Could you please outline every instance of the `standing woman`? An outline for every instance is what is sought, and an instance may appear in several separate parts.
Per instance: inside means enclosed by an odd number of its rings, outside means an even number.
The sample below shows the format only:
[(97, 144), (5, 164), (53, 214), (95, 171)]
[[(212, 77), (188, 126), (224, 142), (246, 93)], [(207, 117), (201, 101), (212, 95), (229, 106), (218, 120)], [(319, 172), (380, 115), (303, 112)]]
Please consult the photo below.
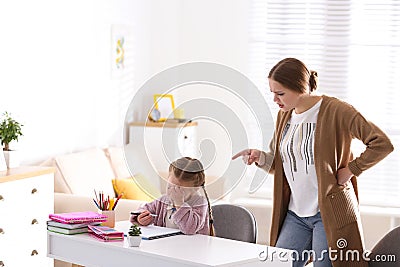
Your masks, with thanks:
[[(281, 107), (276, 120), (275, 136), (270, 144), (270, 151), (266, 152), (255, 149), (246, 149), (233, 156), (232, 160), (240, 156), (248, 166), (254, 163), (259, 167), (274, 174), (274, 195), (272, 221), (270, 236), (270, 245), (294, 250), (294, 266), (304, 266), (311, 256), (315, 267), (330, 266), (369, 266), (363, 258), (364, 245), (358, 201), (357, 177), (364, 171), (376, 164), (392, 151), (393, 147), (388, 137), (375, 125), (367, 120), (352, 106), (336, 98), (323, 95), (319, 96), (314, 93), (317, 87), (317, 73), (308, 70), (304, 63), (294, 58), (286, 58), (277, 63), (271, 70), (268, 76), (270, 89), (274, 96), (274, 102)], [(353, 137), (361, 140), (366, 147), (359, 157), (353, 158), (350, 147)]]

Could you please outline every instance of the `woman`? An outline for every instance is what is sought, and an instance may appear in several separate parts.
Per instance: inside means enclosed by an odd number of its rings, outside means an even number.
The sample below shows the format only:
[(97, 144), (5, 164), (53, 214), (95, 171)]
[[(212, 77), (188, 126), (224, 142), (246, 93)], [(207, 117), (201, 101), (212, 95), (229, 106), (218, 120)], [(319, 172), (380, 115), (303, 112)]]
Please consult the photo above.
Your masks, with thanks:
[[(255, 149), (246, 149), (233, 156), (232, 160), (241, 156), (247, 165), (254, 163), (259, 167), (274, 174), (274, 199), (270, 240), (270, 245), (294, 250), (294, 266), (304, 266), (306, 262), (312, 259), (315, 266), (369, 266), (363, 258), (363, 239), (358, 202), (357, 177), (364, 171), (377, 163), (392, 151), (393, 147), (388, 137), (375, 125), (367, 120), (352, 106), (335, 98), (323, 95), (319, 96), (314, 93), (317, 87), (317, 73), (308, 70), (304, 63), (294, 58), (286, 58), (277, 63), (271, 70), (268, 77), (270, 89), (274, 96), (274, 100), (280, 107), (276, 122), (275, 135), (270, 144), (270, 151), (266, 152)], [(358, 158), (353, 158), (350, 147), (353, 138), (359, 139), (367, 146)]]

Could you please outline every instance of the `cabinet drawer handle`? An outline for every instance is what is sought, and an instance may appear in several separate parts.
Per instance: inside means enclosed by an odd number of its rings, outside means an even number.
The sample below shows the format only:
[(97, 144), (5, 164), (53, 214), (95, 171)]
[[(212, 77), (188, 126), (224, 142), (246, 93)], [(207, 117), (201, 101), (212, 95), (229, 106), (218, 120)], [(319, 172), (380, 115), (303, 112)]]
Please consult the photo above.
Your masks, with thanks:
[(4, 267), (5, 265), (3, 261), (0, 261), (0, 267)]
[(31, 255), (32, 256), (38, 255), (38, 251), (36, 250), (32, 250)]
[(31, 192), (31, 194), (33, 194), (37, 193), (38, 190), (35, 188), (33, 188)]
[(39, 224), (37, 219), (33, 219), (31, 223), (32, 225), (37, 224)]
[[(0, 195), (0, 201), (4, 201), (4, 199), (2, 195)], [(1, 265), (0, 264), (0, 266), (1, 266)]]
[(0, 229), (0, 234), (5, 234), (4, 230), (1, 228)]

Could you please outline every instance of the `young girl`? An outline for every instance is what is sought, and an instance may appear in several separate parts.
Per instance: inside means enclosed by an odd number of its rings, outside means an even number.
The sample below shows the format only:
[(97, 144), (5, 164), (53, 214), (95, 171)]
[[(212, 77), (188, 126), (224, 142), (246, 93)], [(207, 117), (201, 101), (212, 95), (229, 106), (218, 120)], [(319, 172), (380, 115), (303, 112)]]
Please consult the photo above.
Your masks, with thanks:
[[(143, 206), (139, 215), (131, 215), (130, 220), (131, 223), (138, 223), (139, 225), (146, 226), (152, 223), (157, 226), (180, 229), (182, 233), (190, 235), (195, 234), (213, 235), (212, 218), (212, 212), (209, 200), (204, 186), (205, 180), (204, 168), (199, 160), (185, 157), (172, 162), (169, 167), (169, 172), (167, 189), (166, 194), (157, 199), (152, 202), (148, 203)], [(198, 191), (201, 186), (204, 196)]]

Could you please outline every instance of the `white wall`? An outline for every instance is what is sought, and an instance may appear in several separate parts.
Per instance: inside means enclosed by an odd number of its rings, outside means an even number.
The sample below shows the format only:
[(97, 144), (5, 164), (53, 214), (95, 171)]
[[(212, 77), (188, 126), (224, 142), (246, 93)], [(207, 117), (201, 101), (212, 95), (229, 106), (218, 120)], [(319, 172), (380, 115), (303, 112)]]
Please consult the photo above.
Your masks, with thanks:
[[(11, 143), (12, 147), (23, 152), (23, 164), (37, 163), (53, 155), (75, 151), (95, 146), (121, 145), (124, 118), (127, 107), (135, 92), (148, 78), (165, 69), (184, 62), (197, 61), (209, 61), (222, 63), (238, 69), (244, 69), (246, 60), (246, 1), (236, 1), (236, 5), (230, 1), (196, 1), (170, 0), (134, 1), (124, 0), (112, 1), (100, 0), (82, 1), (19, 0), (15, 1), (1, 1), (0, 6), (0, 27), (2, 35), (0, 46), (0, 112), (9, 111), (18, 120), (24, 124), (22, 137), (18, 143)], [(111, 79), (111, 24), (126, 25), (134, 32), (135, 60), (119, 79)]]
[(1, 91), (0, 112), (9, 111), (24, 125), (23, 130), (24, 135), (17, 144), (13, 142), (12, 147), (23, 152), (24, 163), (36, 162), (51, 155), (80, 149), (97, 145), (104, 145), (108, 140), (104, 133), (109, 129), (110, 117), (114, 116), (115, 110), (105, 112), (103, 107), (105, 96), (110, 89), (110, 81), (106, 78), (108, 54), (101, 42), (106, 40), (97, 27), (103, 23), (103, 18), (93, 10), (93, 1), (67, 1), (59, 2), (44, 0), (37, 1), (2, 1), (0, 5), (0, 20), (2, 39), (0, 46), (0, 85)]

